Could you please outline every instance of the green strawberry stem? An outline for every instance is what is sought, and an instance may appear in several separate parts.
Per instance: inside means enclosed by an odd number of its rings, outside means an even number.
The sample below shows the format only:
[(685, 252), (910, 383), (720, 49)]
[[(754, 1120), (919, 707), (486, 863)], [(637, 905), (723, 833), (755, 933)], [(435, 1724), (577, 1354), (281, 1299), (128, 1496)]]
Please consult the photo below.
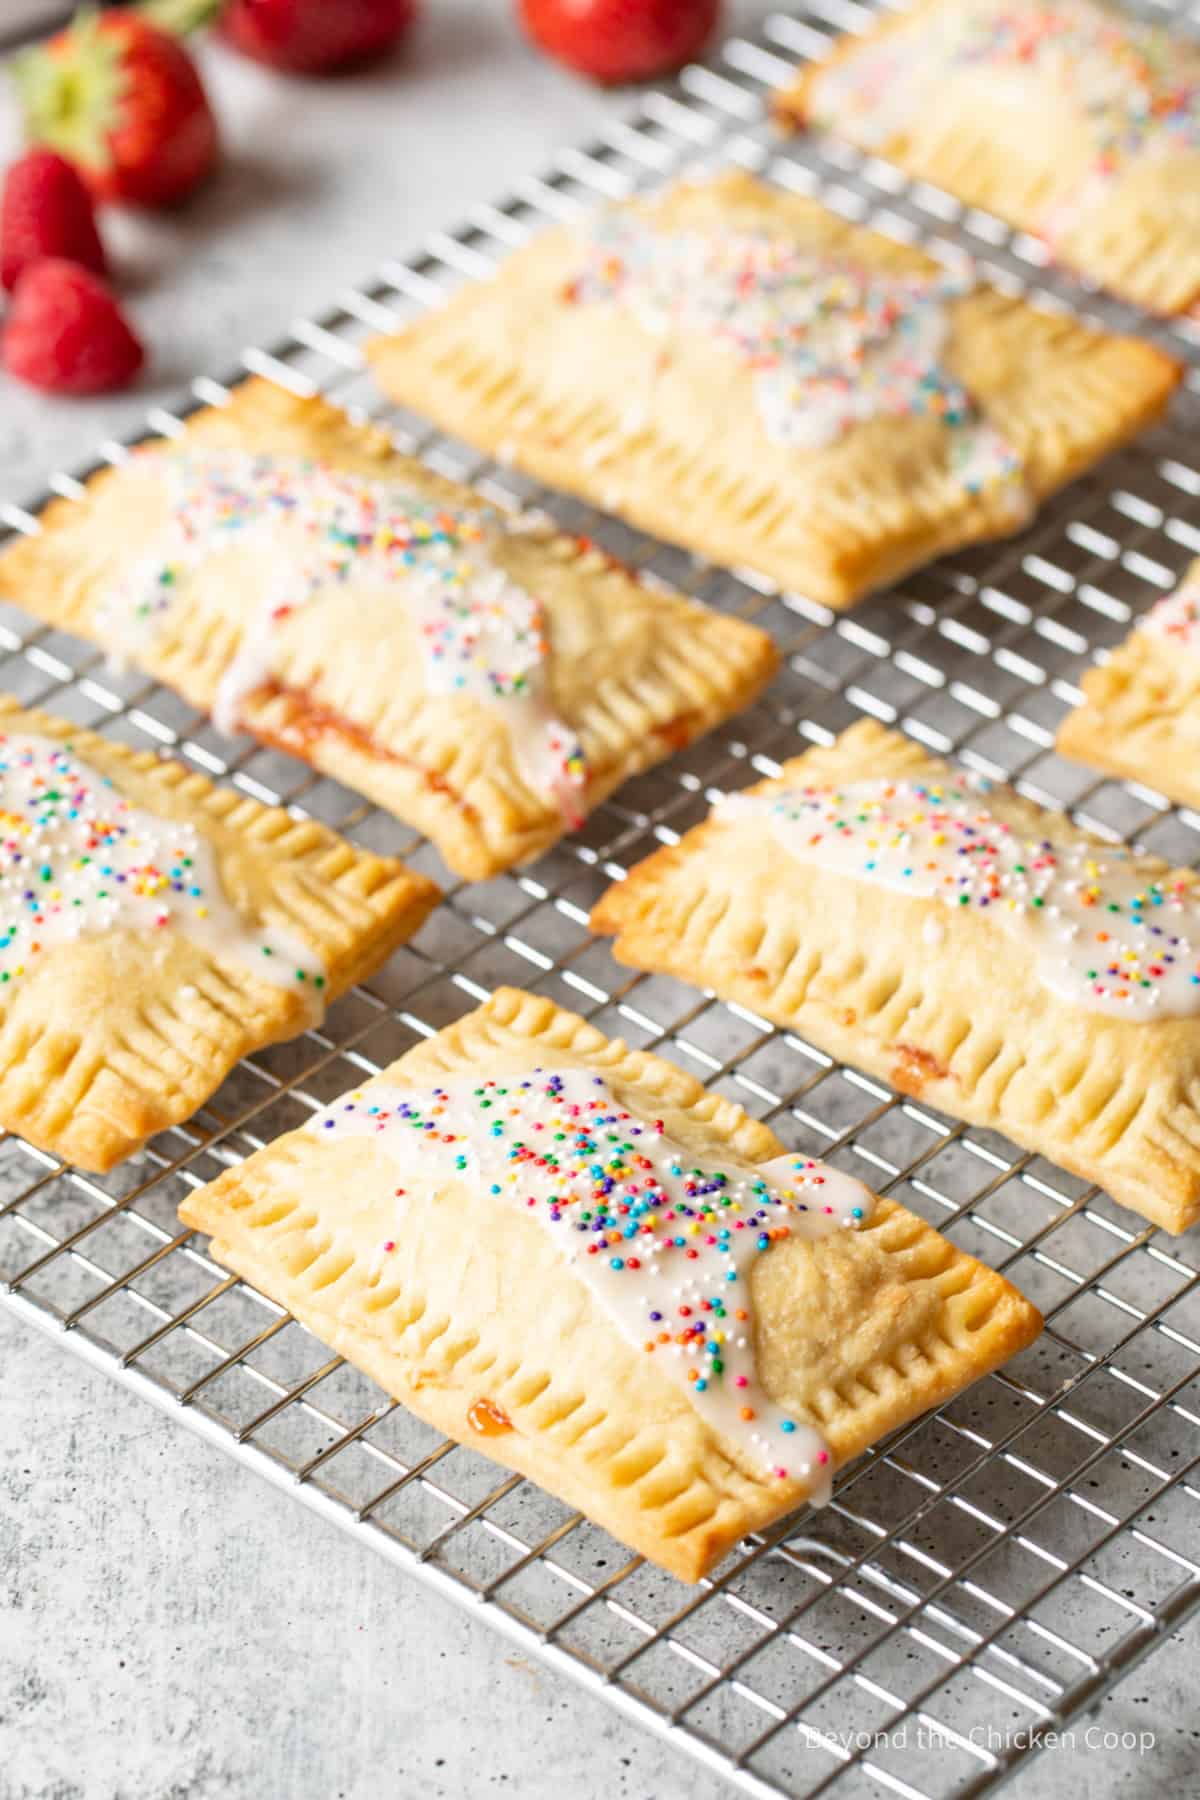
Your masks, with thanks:
[(150, 23), (175, 35), (184, 36), (211, 23), (222, 9), (226, 0), (143, 0), (134, 9)]
[(119, 49), (101, 34), (98, 13), (92, 8), (81, 10), (64, 38), (60, 55), (38, 46), (14, 58), (9, 66), (23, 112), (27, 142), (46, 144), (84, 167), (101, 165), (106, 157), (106, 132), (119, 107), (125, 83)]
[[(82, 6), (71, 25), (56, 38), (54, 53), (39, 46), (11, 60), (11, 72), (24, 114), (27, 140), (45, 143), (84, 166), (100, 166), (106, 161), (106, 134), (116, 116), (126, 86), (120, 45), (101, 30), (101, 16), (94, 6)], [(220, 11), (224, 0), (148, 0), (130, 9), (164, 31), (180, 35), (207, 25)]]

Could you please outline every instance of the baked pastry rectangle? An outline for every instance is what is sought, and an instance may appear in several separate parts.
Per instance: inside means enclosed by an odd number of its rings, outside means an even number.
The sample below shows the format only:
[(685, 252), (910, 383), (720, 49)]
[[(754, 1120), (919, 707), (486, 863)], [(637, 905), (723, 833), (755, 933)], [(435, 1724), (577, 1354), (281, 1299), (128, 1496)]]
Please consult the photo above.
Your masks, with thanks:
[(357, 425), (341, 410), (258, 379), (190, 418), (181, 437), (143, 447), (124, 466), (95, 475), (81, 500), (55, 500), (43, 512), (40, 534), (12, 543), (0, 556), (0, 595), (155, 675), (230, 730), (243, 729), (344, 782), (430, 836), (450, 866), (466, 878), (484, 878), (542, 852), (628, 776), (659, 762), (750, 702), (772, 675), (779, 659), (765, 632), (644, 583), (584, 540), (563, 535), (543, 520), (510, 517), (396, 449), (382, 427)]
[(593, 929), (615, 936), (614, 954), (625, 964), (675, 974), (803, 1034), (819, 1047), (972, 1124), (991, 1128), (1108, 1190), (1116, 1199), (1173, 1232), (1200, 1217), (1200, 877), (1102, 843), (1011, 791), (955, 771), (903, 736), (864, 720), (836, 740), (784, 764), (781, 775), (719, 805), (707, 822), (641, 864), (603, 896), (592, 914)]
[(696, 1581), (744, 1534), (784, 1516), (866, 1446), (998, 1365), (1034, 1339), (1042, 1321), (1019, 1292), (908, 1212), (835, 1171), (786, 1153), (770, 1130), (657, 1056), (630, 1049), (545, 999), (502, 989), (488, 1002), (183, 1203), (183, 1223), (210, 1234), (216, 1259), (252, 1283), (430, 1424), (530, 1477), (675, 1574)]
[(1060, 753), (1119, 777), (1142, 782), (1181, 804), (1200, 809), (1200, 560), (1196, 561), (1177, 590), (1155, 605), (1106, 661), (1088, 670), (1082, 680), (1083, 702), (1063, 720), (1056, 738)]
[(207, 1100), (242, 1056), (305, 1030), (334, 998), (371, 972), (417, 930), (438, 899), (438, 888), (397, 861), (357, 849), (328, 829), (214, 784), (182, 764), (129, 748), (0, 696), (0, 1126), (81, 1167), (103, 1174), (154, 1134), (188, 1118)]
[(947, 550), (1017, 530), (1039, 502), (1160, 416), (1180, 375), (1176, 365), (1150, 346), (1104, 334), (976, 284), (966, 259), (952, 267), (837, 217), (814, 201), (732, 172), (612, 208), (579, 226), (554, 229), (506, 259), (493, 279), (465, 286), (445, 304), (367, 349), (386, 393), (496, 456), (719, 562), (748, 567), (838, 609)]
[(862, 36), (842, 37), (827, 60), (805, 68), (777, 98), (776, 112), (785, 123), (826, 129), (1024, 230), (1043, 236), (1061, 261), (1144, 308), (1166, 314), (1184, 311), (1200, 296), (1200, 46), (1100, 0), (920, 0), (897, 15), (890, 12)]

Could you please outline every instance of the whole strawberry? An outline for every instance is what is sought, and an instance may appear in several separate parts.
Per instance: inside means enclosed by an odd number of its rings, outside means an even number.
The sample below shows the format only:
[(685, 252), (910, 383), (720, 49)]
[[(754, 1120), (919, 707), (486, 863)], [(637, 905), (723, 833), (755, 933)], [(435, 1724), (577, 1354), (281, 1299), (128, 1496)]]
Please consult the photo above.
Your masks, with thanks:
[(647, 79), (673, 72), (699, 53), (715, 26), (720, 0), (520, 0), (520, 11), (527, 34), (549, 55), (601, 83), (617, 83)]
[(35, 148), (8, 168), (0, 208), (0, 283), (11, 292), (24, 268), (47, 257), (64, 257), (103, 276), (107, 265), (90, 194), (74, 166), (52, 151)]
[(3, 336), (3, 365), (17, 378), (46, 392), (79, 396), (117, 389), (132, 381), (144, 363), (144, 352), (107, 285), (96, 274), (62, 258), (50, 258), (29, 266), (18, 280)]
[(388, 49), (406, 33), (416, 16), (416, 0), (229, 0), (219, 22), (225, 38), (250, 58), (290, 72), (318, 74), (363, 61)]
[(146, 207), (168, 206), (183, 199), (210, 173), (218, 153), (218, 129), (196, 66), (179, 40), (130, 9), (118, 7), (100, 14), (84, 14), (41, 48), (24, 54), (14, 65), (30, 141), (47, 145), (73, 160), (97, 199)]

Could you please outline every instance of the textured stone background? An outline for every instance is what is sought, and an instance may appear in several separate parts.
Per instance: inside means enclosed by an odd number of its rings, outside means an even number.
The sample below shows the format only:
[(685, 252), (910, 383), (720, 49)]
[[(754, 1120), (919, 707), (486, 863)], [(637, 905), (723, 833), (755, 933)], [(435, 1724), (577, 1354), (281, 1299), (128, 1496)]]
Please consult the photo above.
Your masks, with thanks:
[[(730, 1789), (498, 1640), (480, 1621), (457, 1611), (0, 1310), (0, 1800), (466, 1800), (503, 1793), (544, 1800), (713, 1800)], [(70, 407), (5, 387), (0, 395), (0, 492), (19, 499), (37, 494), (51, 468), (75, 464), (99, 438), (125, 430), (195, 373), (226, 368), (242, 342), (270, 340), (291, 317), (326, 303), (336, 288), (508, 184), (623, 105), (558, 73), (524, 49), (504, 0), (426, 0), (426, 23), (410, 54), (394, 66), (335, 85), (288, 84), (214, 53), (208, 68), (226, 122), (231, 161), (220, 181), (179, 217), (114, 233), (157, 363), (137, 395)], [(1161, 1733), (1153, 1758), (1098, 1751), (1045, 1755), (1014, 1786), (1025, 1800), (1200, 1793), (1200, 1756), (1193, 1695), (1197, 1637), (1193, 1632), (1133, 1677), (1099, 1715), (1104, 1726)], [(765, 10), (751, 0), (730, 13), (741, 24)], [(13, 129), (0, 97), (0, 146)]]

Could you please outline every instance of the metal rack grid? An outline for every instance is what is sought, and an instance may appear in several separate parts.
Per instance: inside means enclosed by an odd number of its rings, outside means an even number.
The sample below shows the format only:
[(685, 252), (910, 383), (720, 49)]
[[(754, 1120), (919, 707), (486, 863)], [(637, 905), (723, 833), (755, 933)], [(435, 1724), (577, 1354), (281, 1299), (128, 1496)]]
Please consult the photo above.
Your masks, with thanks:
[[(622, 972), (585, 928), (590, 904), (613, 876), (696, 822), (713, 792), (747, 783), (867, 711), (1106, 832), (1187, 864), (1200, 859), (1200, 817), (1056, 759), (1052, 738), (1082, 669), (1200, 553), (1200, 462), (1193, 434), (1200, 326), (1150, 326), (1193, 365), (1175, 421), (1079, 483), (1018, 539), (948, 558), (842, 618), (752, 577), (713, 569), (529, 483), (381, 404), (362, 372), (361, 338), (478, 273), (539, 225), (705, 158), (737, 159), (904, 236), (966, 243), (991, 278), (1128, 325), (1129, 311), (1043, 269), (1038, 247), (871, 159), (825, 145), (774, 142), (765, 118), (767, 91), (836, 27), (859, 28), (870, 13), (846, 0), (821, 0), (642, 99), (633, 118), (381, 273), (270, 353), (247, 351), (242, 368), (370, 409), (439, 469), (473, 478), (501, 504), (536, 502), (646, 571), (768, 626), (786, 652), (786, 671), (761, 702), (706, 741), (623, 788), (572, 838), (527, 870), (474, 886), (454, 885), (429, 846), (355, 796), (281, 755), (225, 738), (161, 686), (108, 669), (94, 650), (0, 608), (0, 685), (138, 745), (159, 745), (261, 798), (302, 809), (443, 879), (449, 895), (414, 943), (302, 1038), (249, 1059), (197, 1117), (103, 1180), (69, 1169), (12, 1137), (0, 1140), (0, 1297), (15, 1311), (417, 1575), (755, 1795), (980, 1794), (1004, 1778), (1046, 1733), (1078, 1717), (1200, 1604), (1200, 1242), (1165, 1238), (1072, 1176), (837, 1065), (792, 1035), (676, 982)], [(697, 1591), (652, 1569), (558, 1502), (425, 1428), (246, 1285), (224, 1274), (175, 1219), (179, 1198), (473, 1005), (502, 980), (539, 989), (637, 1043), (659, 1049), (802, 1144), (888, 1191), (1015, 1280), (1047, 1313), (1045, 1336), (1014, 1364), (890, 1439), (843, 1473), (832, 1505), (746, 1543)], [(9, 504), (0, 525), (33, 530), (31, 514)], [(199, 381), (194, 404), (220, 401), (222, 385)], [(147, 433), (177, 430), (177, 418), (154, 412)]]

